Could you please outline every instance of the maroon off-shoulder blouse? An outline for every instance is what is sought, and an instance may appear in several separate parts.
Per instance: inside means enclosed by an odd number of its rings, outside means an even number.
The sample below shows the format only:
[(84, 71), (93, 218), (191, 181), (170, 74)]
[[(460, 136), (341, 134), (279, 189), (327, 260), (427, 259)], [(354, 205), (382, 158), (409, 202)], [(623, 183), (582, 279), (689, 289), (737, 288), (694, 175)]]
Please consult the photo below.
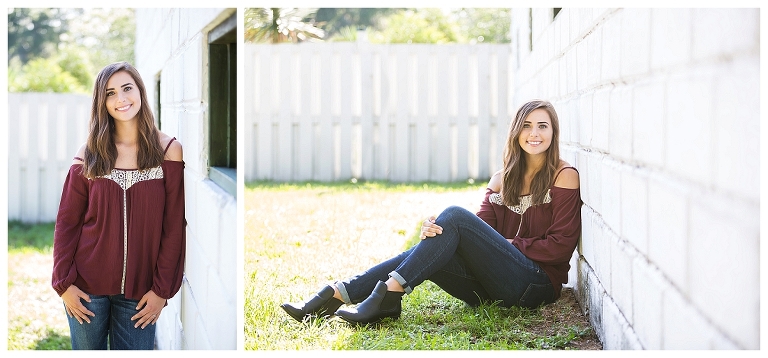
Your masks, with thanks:
[[(562, 288), (562, 284), (567, 283), (571, 257), (577, 245), (581, 232), (581, 201), (579, 188), (571, 189), (551, 186), (544, 204), (530, 206), (530, 196), (521, 197), (521, 204), (513, 207), (501, 206), (500, 195), (488, 187), (486, 194), (477, 215), (507, 239), (513, 239), (512, 244), (520, 250), (524, 255), (538, 264), (548, 276), (555, 290), (555, 299), (559, 298)], [(568, 167), (561, 170), (576, 168)]]
[(113, 169), (109, 175), (89, 180), (82, 175), (83, 164), (75, 164), (71, 166), (65, 181), (55, 227), (53, 252), (54, 260), (52, 287), (61, 296), (72, 283), (89, 295), (108, 295), (123, 294), (130, 299), (139, 299), (150, 290), (162, 298), (169, 299), (177, 293), (181, 286), (184, 268), (186, 232), (184, 192), (184, 162), (165, 160), (159, 167), (143, 170)]

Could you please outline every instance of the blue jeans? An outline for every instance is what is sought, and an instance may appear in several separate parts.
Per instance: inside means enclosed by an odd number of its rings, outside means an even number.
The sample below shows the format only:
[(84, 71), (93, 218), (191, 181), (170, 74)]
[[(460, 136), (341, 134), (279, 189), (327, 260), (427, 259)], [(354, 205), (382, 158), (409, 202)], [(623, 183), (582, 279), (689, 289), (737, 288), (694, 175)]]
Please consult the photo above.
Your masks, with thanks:
[(109, 350), (154, 350), (155, 324), (150, 324), (145, 328), (134, 328), (136, 321), (131, 321), (131, 317), (138, 313), (136, 309), (139, 300), (128, 299), (121, 295), (89, 295), (92, 302), (80, 301), (96, 315), (90, 318), (91, 324), (85, 321), (81, 324), (73, 317), (67, 316), (70, 327), (72, 350), (106, 350), (109, 342)]
[(359, 303), (369, 296), (378, 281), (385, 281), (390, 277), (396, 279), (404, 288), (407, 293), (427, 279), (432, 281), (448, 293), (472, 306), (499, 301), (503, 307), (517, 306), (534, 308), (542, 304), (554, 302), (554, 288), (545, 272), (490, 226), (468, 210), (457, 206), (450, 206), (436, 218), (436, 224), (443, 228), (442, 234), (422, 240), (410, 249), (369, 269), (363, 273), (336, 284), (346, 303)]

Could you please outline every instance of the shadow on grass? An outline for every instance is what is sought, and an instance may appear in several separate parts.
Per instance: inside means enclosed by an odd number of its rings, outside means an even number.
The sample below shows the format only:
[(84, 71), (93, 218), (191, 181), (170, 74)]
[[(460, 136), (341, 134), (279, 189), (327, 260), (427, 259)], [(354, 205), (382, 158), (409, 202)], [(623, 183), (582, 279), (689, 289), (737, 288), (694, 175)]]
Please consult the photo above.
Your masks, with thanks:
[(552, 322), (542, 315), (542, 308), (501, 307), (494, 303), (471, 307), (447, 295), (431, 282), (424, 282), (421, 292), (415, 292), (403, 304), (403, 316), (396, 320), (386, 319), (377, 325), (352, 327), (350, 333), (333, 348), (345, 350), (564, 350), (579, 349), (585, 339), (598, 339), (587, 325), (573, 326), (565, 322)]
[[(563, 322), (551, 321), (542, 314), (544, 309), (552, 309), (552, 306), (541, 306), (537, 308), (511, 307), (507, 308), (500, 306), (500, 302), (488, 303), (473, 307), (449, 295), (432, 282), (426, 281), (403, 301), (403, 317), (397, 320), (386, 319), (379, 325), (353, 328), (351, 334), (335, 348), (358, 350), (550, 350), (579, 349), (573, 342), (585, 339), (597, 339), (586, 321), (579, 325), (573, 325), (574, 322)], [(419, 243), (419, 222), (414, 234), (404, 245), (404, 250)]]
[(70, 336), (60, 334), (54, 331), (49, 329), (44, 337), (37, 341), (34, 346), (34, 350), (71, 350), (71, 343)]

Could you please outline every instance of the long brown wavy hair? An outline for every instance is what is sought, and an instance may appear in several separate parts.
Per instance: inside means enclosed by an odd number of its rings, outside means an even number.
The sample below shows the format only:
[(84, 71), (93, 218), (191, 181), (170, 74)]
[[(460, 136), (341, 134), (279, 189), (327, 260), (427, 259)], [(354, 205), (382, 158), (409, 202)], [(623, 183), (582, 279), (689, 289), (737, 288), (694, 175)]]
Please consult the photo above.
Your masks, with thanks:
[(114, 142), (115, 126), (114, 120), (108, 112), (106, 106), (106, 94), (107, 82), (112, 75), (120, 71), (126, 71), (133, 79), (140, 93), (141, 107), (137, 114), (138, 120), (138, 169), (142, 170), (158, 166), (162, 163), (164, 155), (162, 147), (158, 137), (158, 131), (154, 122), (154, 117), (148, 103), (145, 86), (138, 71), (127, 62), (118, 62), (106, 66), (98, 74), (94, 84), (88, 137), (84, 154), (84, 164), (83, 175), (89, 179), (108, 174), (114, 168), (117, 157), (117, 149)]
[(547, 191), (553, 183), (555, 173), (560, 163), (559, 146), (559, 123), (557, 114), (552, 104), (544, 100), (533, 100), (524, 104), (519, 108), (513, 121), (510, 125), (504, 153), (504, 166), (502, 172), (502, 183), (500, 192), (502, 201), (505, 205), (513, 206), (519, 204), (527, 166), (525, 156), (518, 140), (525, 120), (531, 112), (537, 109), (543, 109), (548, 112), (551, 122), (553, 133), (550, 145), (546, 152), (545, 165), (535, 174), (530, 186), (530, 193), (532, 197), (532, 204), (539, 204), (543, 203)]

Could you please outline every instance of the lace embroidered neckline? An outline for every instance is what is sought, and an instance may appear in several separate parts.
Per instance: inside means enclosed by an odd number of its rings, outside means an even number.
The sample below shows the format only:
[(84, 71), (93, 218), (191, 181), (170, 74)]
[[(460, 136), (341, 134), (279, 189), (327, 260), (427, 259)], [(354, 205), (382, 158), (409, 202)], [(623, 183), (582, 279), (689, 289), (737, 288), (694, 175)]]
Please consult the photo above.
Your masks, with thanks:
[(111, 170), (111, 173), (98, 178), (110, 179), (120, 186), (124, 190), (126, 190), (135, 184), (142, 181), (165, 178), (162, 166), (152, 168), (143, 170), (136, 169), (132, 170), (119, 169), (115, 168)]
[[(516, 213), (521, 215), (531, 207), (535, 205), (532, 204), (532, 195), (525, 195), (520, 197), (520, 204), (513, 206), (506, 206), (511, 210)], [(489, 201), (492, 203), (503, 206), (502, 198), (500, 193), (492, 193), (489, 197)], [(551, 201), (551, 195), (550, 193), (551, 189), (548, 189), (543, 200), (543, 204), (550, 203)]]

